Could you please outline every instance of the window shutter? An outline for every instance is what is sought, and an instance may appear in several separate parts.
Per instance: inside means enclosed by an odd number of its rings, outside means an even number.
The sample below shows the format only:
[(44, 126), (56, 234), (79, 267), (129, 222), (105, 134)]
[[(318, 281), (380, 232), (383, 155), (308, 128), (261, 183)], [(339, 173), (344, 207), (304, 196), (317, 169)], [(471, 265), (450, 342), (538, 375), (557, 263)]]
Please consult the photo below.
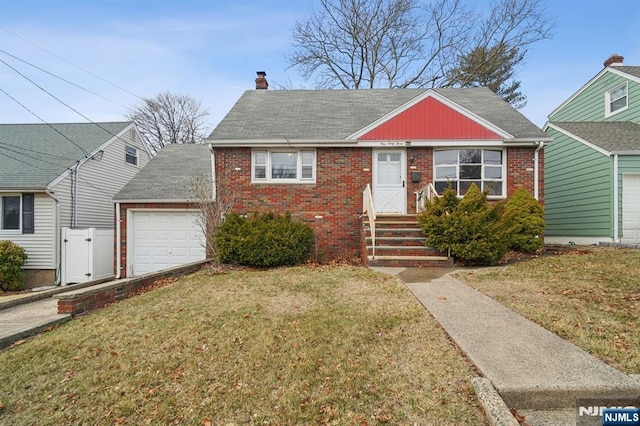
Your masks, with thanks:
[(34, 194), (31, 193), (29, 194), (26, 193), (22, 195), (22, 234), (33, 234), (35, 230), (34, 221)]

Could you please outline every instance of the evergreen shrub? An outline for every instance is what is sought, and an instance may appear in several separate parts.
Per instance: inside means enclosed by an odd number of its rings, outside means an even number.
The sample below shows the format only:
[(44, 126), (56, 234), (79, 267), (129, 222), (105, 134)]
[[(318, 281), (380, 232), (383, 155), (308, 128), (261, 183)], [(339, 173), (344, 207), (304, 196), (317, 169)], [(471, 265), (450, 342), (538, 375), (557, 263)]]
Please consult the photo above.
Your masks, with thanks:
[(502, 215), (509, 241), (510, 248), (515, 251), (529, 254), (533, 254), (543, 249), (544, 245), (544, 241), (542, 235), (545, 229), (544, 210), (538, 201), (527, 191), (519, 187), (506, 202), (503, 209)]
[(4, 241), (0, 241), (0, 287), (3, 290), (21, 290), (24, 286), (24, 274), (23, 267), (27, 259), (27, 255), (22, 247), (10, 241), (2, 240)]
[(270, 212), (261, 215), (256, 213), (249, 216), (242, 216), (235, 213), (229, 213), (214, 238), (214, 242), (218, 259), (221, 263), (242, 265), (258, 267), (274, 267), (300, 264), (307, 258), (311, 251), (313, 240), (313, 232), (310, 226), (292, 218), (290, 213), (280, 214)]

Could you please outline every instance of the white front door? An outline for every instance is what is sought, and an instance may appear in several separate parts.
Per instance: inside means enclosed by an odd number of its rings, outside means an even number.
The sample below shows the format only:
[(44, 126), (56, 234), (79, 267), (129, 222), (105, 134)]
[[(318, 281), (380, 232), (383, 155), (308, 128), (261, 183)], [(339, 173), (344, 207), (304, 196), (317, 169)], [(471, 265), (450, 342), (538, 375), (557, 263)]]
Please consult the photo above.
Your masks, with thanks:
[(405, 150), (374, 150), (373, 155), (373, 191), (374, 205), (376, 212), (383, 213), (395, 213), (402, 214), (406, 213), (406, 173)]

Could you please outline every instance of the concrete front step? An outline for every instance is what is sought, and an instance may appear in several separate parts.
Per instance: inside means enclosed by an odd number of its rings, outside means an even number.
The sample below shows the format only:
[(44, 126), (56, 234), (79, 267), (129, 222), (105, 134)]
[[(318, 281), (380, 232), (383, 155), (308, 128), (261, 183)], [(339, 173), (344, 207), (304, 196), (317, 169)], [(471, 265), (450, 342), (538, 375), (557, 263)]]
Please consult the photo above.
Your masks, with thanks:
[[(415, 246), (385, 245), (375, 245), (375, 253), (376, 257), (379, 256), (432, 256), (441, 257), (442, 253), (433, 248), (422, 245)], [(373, 246), (367, 246), (367, 252), (371, 255), (373, 252)]]
[(375, 258), (373, 254), (371, 231), (367, 220), (363, 224), (365, 245), (363, 249), (368, 255), (366, 259), (369, 266), (405, 267), (423, 267), (427, 266), (442, 267), (453, 266), (453, 260), (437, 250), (424, 246), (425, 236), (417, 220), (416, 215), (378, 215), (375, 225)]
[(454, 265), (453, 259), (445, 256), (384, 256), (377, 255), (374, 257), (370, 255), (368, 257), (368, 265), (376, 267), (449, 267)]
[[(376, 237), (376, 248), (382, 246), (409, 247), (427, 247), (424, 245), (425, 239), (420, 237)], [(366, 243), (369, 248), (372, 244), (372, 240), (371, 237), (366, 237)]]
[[(425, 240), (425, 236), (421, 230), (417, 229), (405, 228), (400, 229), (376, 229), (376, 241), (380, 238), (408, 238)], [(370, 238), (371, 234), (369, 230), (366, 230), (365, 238)]]

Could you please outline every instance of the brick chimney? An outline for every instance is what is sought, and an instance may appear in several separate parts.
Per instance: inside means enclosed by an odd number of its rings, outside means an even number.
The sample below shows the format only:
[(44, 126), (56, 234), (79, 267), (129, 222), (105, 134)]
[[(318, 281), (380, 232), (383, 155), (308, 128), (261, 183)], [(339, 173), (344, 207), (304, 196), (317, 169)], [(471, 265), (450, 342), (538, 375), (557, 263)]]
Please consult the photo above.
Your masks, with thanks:
[(624, 57), (619, 55), (620, 54), (613, 54), (604, 62), (604, 66), (607, 67), (614, 65), (622, 65), (623, 63)]
[(258, 76), (255, 80), (256, 86), (256, 90), (264, 90), (268, 89), (268, 83), (266, 77), (266, 72), (264, 71), (257, 71)]

